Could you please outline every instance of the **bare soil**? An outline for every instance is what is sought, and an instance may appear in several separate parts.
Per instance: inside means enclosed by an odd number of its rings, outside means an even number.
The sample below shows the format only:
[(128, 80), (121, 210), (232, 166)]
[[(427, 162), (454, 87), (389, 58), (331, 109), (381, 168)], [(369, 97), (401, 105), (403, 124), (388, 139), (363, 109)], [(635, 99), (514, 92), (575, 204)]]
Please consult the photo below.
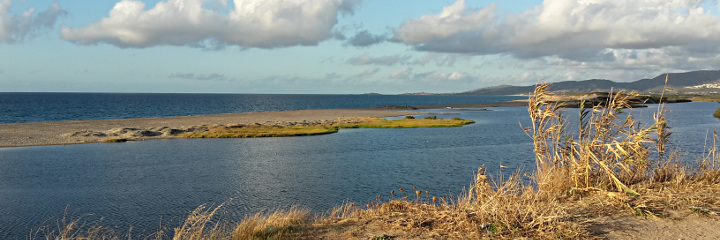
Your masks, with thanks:
[(620, 240), (627, 239), (720, 239), (720, 219), (716, 216), (707, 216), (699, 215), (688, 210), (677, 212), (677, 215), (671, 218), (645, 218), (629, 215), (601, 217), (589, 220), (590, 226), (591, 235), (605, 239), (616, 239)]

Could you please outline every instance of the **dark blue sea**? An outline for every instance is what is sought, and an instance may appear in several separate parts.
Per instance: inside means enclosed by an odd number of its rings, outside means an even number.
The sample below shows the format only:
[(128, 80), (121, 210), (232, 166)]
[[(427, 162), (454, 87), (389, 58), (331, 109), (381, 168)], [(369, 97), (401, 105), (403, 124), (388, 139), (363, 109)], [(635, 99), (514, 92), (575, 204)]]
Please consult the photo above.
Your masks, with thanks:
[(361, 108), (366, 108), (388, 106), (407, 106), (474, 103), (499, 102), (525, 98), (510, 96), (463, 96), (441, 95), (426, 96), (412, 95), (303, 95), (281, 94), (166, 94), (126, 93), (0, 93), (0, 123), (36, 122), (45, 121), (112, 119), (141, 118), (232, 113), (316, 109)]
[[(426, 109), (414, 112), (457, 113), (449, 116), (475, 120), (476, 124), (455, 128), (386, 129), (344, 129), (335, 134), (302, 137), (242, 139), (169, 139), (120, 143), (101, 143), (77, 145), (0, 148), (0, 239), (24, 239), (44, 225), (56, 225), (67, 209), (67, 216), (125, 231), (132, 226), (133, 236), (141, 238), (163, 227), (168, 231), (180, 225), (192, 210), (201, 205), (216, 206), (225, 202), (222, 219), (235, 220), (259, 212), (297, 206), (321, 213), (346, 202), (364, 204), (375, 200), (380, 193), (385, 201), (390, 192), (399, 188), (427, 190), (434, 196), (456, 197), (471, 184), (478, 167), (483, 165), (491, 175), (500, 176), (519, 171), (532, 171), (534, 160), (531, 140), (519, 126), (531, 124), (525, 107), (494, 107), (486, 109)], [(219, 113), (322, 108), (345, 108), (402, 105), (450, 104), (509, 100), (515, 97), (393, 96), (358, 95), (262, 95), (186, 94), (41, 94), (15, 93), (1, 94), (3, 113), (13, 113), (12, 117), (2, 116), (4, 122), (150, 117)], [(691, 161), (703, 156), (712, 140), (712, 132), (720, 127), (720, 121), (711, 115), (720, 105), (714, 102), (667, 104), (667, 118), (672, 131), (670, 148), (678, 151), (682, 158)], [(650, 123), (658, 105), (628, 111), (645, 123)], [(577, 109), (567, 109), (567, 117), (577, 116)]]

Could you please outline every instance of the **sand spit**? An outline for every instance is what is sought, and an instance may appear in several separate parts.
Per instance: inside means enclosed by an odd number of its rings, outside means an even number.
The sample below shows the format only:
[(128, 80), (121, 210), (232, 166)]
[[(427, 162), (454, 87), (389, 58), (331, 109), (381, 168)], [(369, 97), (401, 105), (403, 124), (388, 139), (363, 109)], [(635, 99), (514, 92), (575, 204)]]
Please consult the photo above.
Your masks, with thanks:
[(115, 135), (120, 136), (129, 135), (150, 138), (160, 138), (172, 136), (174, 131), (181, 130), (186, 131), (194, 126), (213, 125), (247, 124), (273, 122), (287, 123), (329, 121), (333, 121), (340, 118), (357, 117), (391, 117), (408, 115), (408, 112), (392, 111), (377, 109), (324, 109), (320, 110), (308, 110), (221, 114), (173, 117), (101, 120), (62, 121), (0, 124), (0, 147), (12, 147), (31, 146), (76, 144), (97, 142), (106, 137)]
[(391, 106), (363, 109), (324, 109), (268, 112), (236, 113), (156, 118), (62, 121), (0, 124), (0, 147), (14, 147), (76, 144), (100, 142), (104, 138), (116, 136), (128, 136), (145, 139), (174, 137), (180, 131), (188, 132), (199, 126), (265, 123), (272, 122), (281, 124), (288, 123), (335, 121), (340, 118), (361, 117), (392, 117), (421, 114), (417, 112), (402, 112), (405, 110), (443, 108), (471, 108), (527, 106), (527, 100), (518, 100), (508, 102), (444, 105), (432, 105), (409, 107), (395, 107)]

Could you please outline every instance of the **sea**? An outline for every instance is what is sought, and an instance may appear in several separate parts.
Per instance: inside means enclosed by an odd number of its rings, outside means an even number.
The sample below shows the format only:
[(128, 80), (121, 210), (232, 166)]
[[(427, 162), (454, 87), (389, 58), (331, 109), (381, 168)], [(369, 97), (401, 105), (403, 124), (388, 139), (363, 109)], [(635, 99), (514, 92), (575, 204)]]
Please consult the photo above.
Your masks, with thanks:
[[(241, 139), (168, 139), (119, 143), (101, 143), (74, 145), (0, 148), (0, 239), (24, 239), (56, 226), (64, 218), (79, 219), (88, 226), (96, 224), (122, 231), (132, 230), (132, 236), (141, 238), (162, 229), (171, 232), (198, 206), (214, 207), (221, 205), (221, 219), (236, 221), (253, 214), (295, 207), (310, 209), (314, 214), (321, 214), (335, 207), (351, 202), (361, 205), (406, 196), (411, 189), (426, 190), (433, 196), (452, 198), (459, 196), (472, 182), (480, 165), (496, 179), (518, 171), (531, 172), (534, 165), (532, 140), (522, 129), (530, 123), (526, 107), (456, 108), (445, 108), (408, 111), (424, 118), (423, 112), (434, 112), (440, 117), (457, 117), (474, 120), (475, 124), (452, 128), (383, 129), (344, 129), (336, 134), (300, 137)], [(203, 94), (47, 93), (0, 93), (0, 123), (94, 119), (134, 118), (309, 109), (362, 108), (384, 106), (448, 105), (453, 104), (507, 101), (522, 98), (511, 96), (452, 96)], [(670, 148), (691, 163), (705, 155), (720, 122), (711, 115), (720, 105), (714, 102), (666, 104), (668, 122), (672, 131)], [(653, 114), (658, 111), (658, 105), (626, 111), (645, 124), (651, 123)], [(566, 109), (566, 117), (571, 118), (578, 115), (577, 109)]]
[(314, 109), (362, 108), (390, 106), (407, 106), (453, 104), (496, 102), (527, 98), (514, 96), (411, 95), (381, 95), (373, 94), (351, 95), (312, 95), (290, 94), (180, 94), (167, 93), (161, 94), (135, 93), (0, 93), (0, 123), (7, 123), (76, 120), (115, 119), (160, 117), (230, 113), (257, 112)]

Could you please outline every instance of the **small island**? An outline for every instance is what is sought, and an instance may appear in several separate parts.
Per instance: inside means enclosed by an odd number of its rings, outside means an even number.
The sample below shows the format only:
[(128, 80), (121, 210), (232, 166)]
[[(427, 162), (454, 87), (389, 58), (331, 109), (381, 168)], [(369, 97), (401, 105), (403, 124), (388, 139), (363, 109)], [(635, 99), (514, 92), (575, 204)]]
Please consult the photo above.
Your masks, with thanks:
[(85, 131), (73, 133), (67, 136), (92, 136), (103, 137), (102, 142), (122, 142), (136, 140), (144, 140), (154, 138), (243, 138), (276, 137), (307, 136), (337, 133), (339, 129), (362, 128), (410, 128), (433, 127), (457, 127), (474, 123), (474, 121), (457, 118), (447, 119), (438, 118), (434, 116), (421, 119), (416, 119), (410, 115), (405, 118), (391, 120), (375, 117), (356, 117), (319, 121), (285, 122), (280, 121), (248, 124), (236, 124), (204, 126), (195, 126), (181, 129), (163, 127), (159, 128), (141, 129), (130, 128), (114, 129), (103, 132), (95, 132)]

